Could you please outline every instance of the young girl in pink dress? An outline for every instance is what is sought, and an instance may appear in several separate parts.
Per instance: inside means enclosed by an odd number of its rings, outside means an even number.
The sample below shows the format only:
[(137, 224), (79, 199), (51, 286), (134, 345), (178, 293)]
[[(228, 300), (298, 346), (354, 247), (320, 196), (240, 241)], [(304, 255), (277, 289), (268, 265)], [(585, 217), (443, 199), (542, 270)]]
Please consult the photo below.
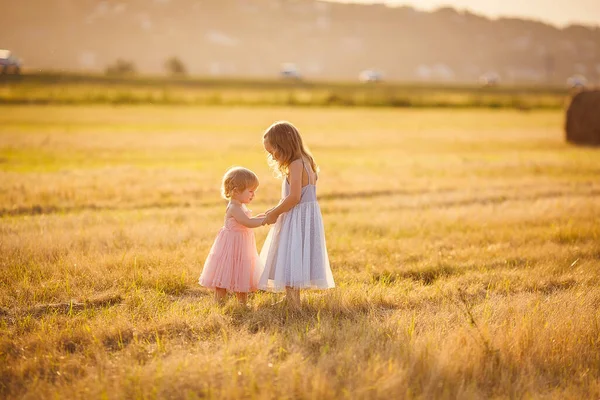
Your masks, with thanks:
[(224, 225), (219, 232), (205, 262), (199, 281), (200, 285), (215, 289), (215, 301), (221, 303), (226, 299), (227, 290), (233, 291), (240, 303), (245, 304), (247, 300), (247, 293), (255, 291), (262, 271), (262, 265), (257, 252), (253, 229), (264, 224), (264, 216), (251, 217), (251, 211), (245, 206), (252, 201), (259, 182), (255, 173), (245, 168), (235, 167), (228, 170), (222, 179), (222, 196), (229, 201), (226, 211)]

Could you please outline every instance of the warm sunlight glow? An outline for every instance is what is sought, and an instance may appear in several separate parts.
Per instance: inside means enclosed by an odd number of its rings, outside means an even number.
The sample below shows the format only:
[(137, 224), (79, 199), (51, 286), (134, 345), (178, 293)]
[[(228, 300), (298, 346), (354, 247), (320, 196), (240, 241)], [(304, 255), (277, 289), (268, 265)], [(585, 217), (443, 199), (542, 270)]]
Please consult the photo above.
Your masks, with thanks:
[(442, 7), (451, 7), (459, 9), (467, 9), (472, 12), (482, 14), (493, 18), (500, 17), (515, 17), (539, 20), (556, 25), (563, 26), (571, 24), (580, 24), (600, 26), (600, 2), (596, 0), (559, 0), (552, 2), (545, 0), (531, 0), (527, 1), (517, 0), (493, 1), (485, 0), (382, 0), (344, 0), (341, 2), (354, 3), (384, 3), (390, 6), (411, 6), (418, 9), (428, 11)]

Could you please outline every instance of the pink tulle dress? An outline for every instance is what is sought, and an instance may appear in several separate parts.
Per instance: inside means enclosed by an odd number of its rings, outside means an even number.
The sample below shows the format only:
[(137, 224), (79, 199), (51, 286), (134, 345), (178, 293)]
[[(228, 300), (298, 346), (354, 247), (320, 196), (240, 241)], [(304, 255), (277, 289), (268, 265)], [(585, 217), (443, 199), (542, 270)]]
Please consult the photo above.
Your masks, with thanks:
[[(256, 290), (262, 271), (262, 265), (258, 254), (253, 230), (240, 224), (232, 216), (225, 220), (224, 225), (220, 230), (210, 251), (205, 262), (199, 281), (200, 285), (210, 288), (221, 288), (236, 292), (251, 292)], [(246, 214), (250, 216), (251, 212), (245, 209)]]

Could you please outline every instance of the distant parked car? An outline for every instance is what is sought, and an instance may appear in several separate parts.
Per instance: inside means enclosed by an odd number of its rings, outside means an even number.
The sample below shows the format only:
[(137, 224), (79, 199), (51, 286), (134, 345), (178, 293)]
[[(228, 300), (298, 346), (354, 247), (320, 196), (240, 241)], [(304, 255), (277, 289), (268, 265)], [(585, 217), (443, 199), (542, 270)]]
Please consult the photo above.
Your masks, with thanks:
[(9, 73), (11, 70), (15, 74), (20, 74), (21, 70), (21, 61), (12, 54), (10, 50), (0, 49), (0, 73), (5, 74)]
[(569, 88), (573, 89), (577, 89), (584, 88), (587, 86), (588, 82), (585, 76), (577, 74), (572, 76), (567, 79), (567, 84)]
[(495, 72), (487, 72), (482, 75), (479, 79), (480, 84), (485, 87), (490, 87), (497, 86), (500, 82), (500, 76)]
[(291, 63), (283, 63), (280, 72), (281, 77), (285, 79), (301, 80), (301, 75), (297, 68), (295, 64)]
[(365, 83), (375, 82), (379, 82), (383, 80), (383, 76), (381, 72), (373, 70), (363, 70), (359, 75), (359, 81)]

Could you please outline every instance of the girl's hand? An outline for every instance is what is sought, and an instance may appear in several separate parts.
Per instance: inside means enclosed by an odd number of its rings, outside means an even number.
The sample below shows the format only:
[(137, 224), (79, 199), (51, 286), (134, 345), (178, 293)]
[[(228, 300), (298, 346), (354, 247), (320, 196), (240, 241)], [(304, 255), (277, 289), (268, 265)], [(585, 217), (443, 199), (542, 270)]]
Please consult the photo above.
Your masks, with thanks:
[(262, 221), (261, 226), (262, 226), (266, 225), (266, 221), (265, 223), (266, 217), (266, 213), (261, 213), (257, 215), (256, 214), (255, 218), (262, 218)]
[(269, 225), (273, 224), (277, 221), (277, 217), (278, 217), (275, 213), (269, 212), (268, 212), (267, 211), (266, 216), (264, 223), (265, 223)]

